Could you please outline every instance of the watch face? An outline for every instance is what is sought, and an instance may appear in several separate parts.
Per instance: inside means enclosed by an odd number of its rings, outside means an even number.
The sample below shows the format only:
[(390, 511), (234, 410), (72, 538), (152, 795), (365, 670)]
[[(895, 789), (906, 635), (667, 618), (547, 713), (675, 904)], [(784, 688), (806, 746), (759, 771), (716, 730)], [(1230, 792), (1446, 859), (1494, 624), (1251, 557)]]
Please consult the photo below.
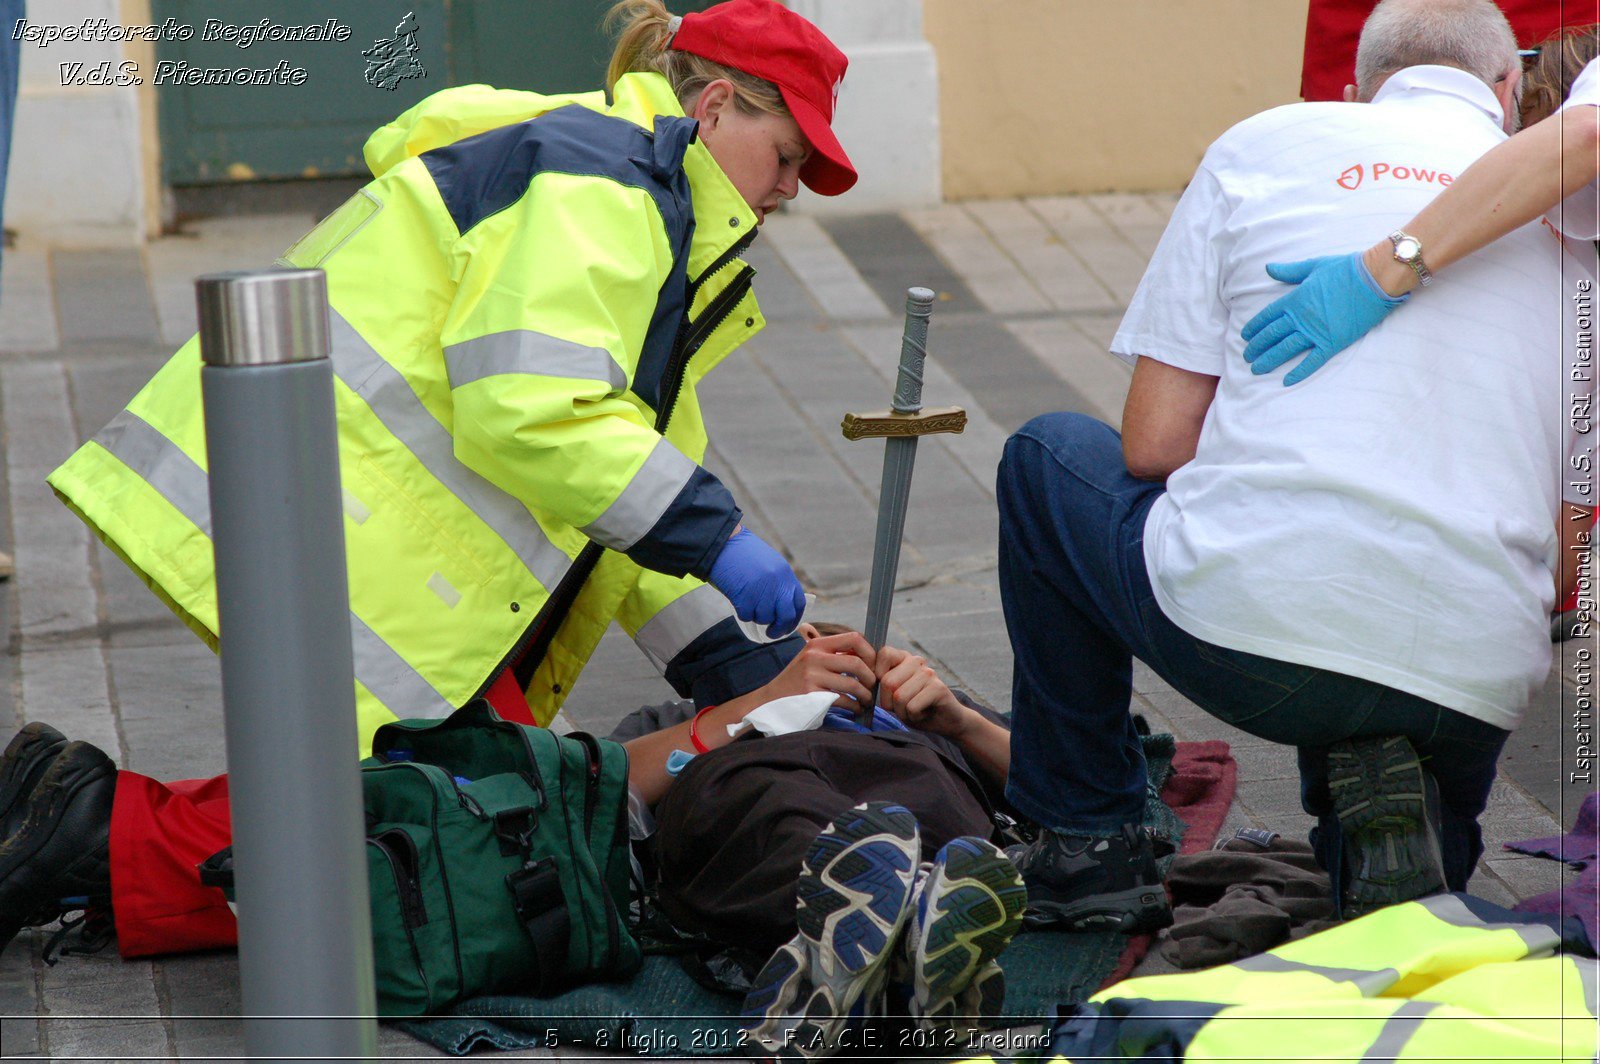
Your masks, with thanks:
[(1403, 238), (1395, 243), (1394, 248), (1395, 257), (1402, 261), (1408, 261), (1417, 258), (1421, 252), (1420, 243), (1413, 238)]

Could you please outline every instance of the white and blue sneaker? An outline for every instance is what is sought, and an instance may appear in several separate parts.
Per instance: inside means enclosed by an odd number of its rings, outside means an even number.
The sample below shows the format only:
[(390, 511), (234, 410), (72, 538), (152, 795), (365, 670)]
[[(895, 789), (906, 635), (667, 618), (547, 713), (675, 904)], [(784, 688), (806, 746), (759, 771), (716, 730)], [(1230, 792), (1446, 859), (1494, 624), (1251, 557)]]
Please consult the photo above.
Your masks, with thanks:
[(841, 814), (819, 834), (806, 853), (797, 887), (797, 937), (780, 948), (758, 974), (742, 1009), (747, 1051), (785, 1060), (827, 1056), (839, 1048), (839, 1033), (851, 1022), (881, 1011), (880, 997), (895, 944), (911, 911), (911, 889), (920, 852), (918, 827), (912, 813), (900, 806), (872, 801)]
[(1028, 895), (1016, 866), (990, 841), (965, 836), (947, 843), (919, 879), (897, 966), (897, 979), (905, 984), (909, 1013), (922, 1028), (954, 1031), (962, 1044), (999, 1017), (1004, 998), (1004, 976), (996, 960), (1020, 927)]

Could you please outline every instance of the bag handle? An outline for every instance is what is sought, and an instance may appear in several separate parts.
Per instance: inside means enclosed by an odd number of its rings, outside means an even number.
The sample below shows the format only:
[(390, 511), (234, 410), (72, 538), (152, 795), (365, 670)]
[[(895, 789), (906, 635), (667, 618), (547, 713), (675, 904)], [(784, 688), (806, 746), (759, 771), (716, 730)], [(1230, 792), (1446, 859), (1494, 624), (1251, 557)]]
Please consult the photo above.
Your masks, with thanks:
[(539, 995), (549, 994), (559, 987), (566, 973), (571, 925), (558, 870), (553, 857), (530, 862), (505, 877), (517, 918), (529, 936), (535, 954), (537, 991)]

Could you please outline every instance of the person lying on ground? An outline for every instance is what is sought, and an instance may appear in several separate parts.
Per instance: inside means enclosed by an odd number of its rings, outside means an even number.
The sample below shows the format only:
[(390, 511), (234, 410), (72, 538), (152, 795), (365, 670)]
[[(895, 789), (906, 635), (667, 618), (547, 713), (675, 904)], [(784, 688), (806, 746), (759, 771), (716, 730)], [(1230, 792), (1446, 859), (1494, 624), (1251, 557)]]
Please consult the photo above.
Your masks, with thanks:
[[(752, 976), (745, 1010), (747, 1030), (770, 1049), (800, 1040), (821, 1050), (835, 1044), (846, 1018), (866, 1004), (908, 1013), (950, 1035), (998, 1015), (1004, 985), (995, 959), (1018, 928), (1025, 895), (1014, 866), (994, 845), (1003, 838), (996, 812), (1010, 761), (1010, 737), (1002, 718), (948, 687), (923, 658), (891, 646), (875, 651), (860, 633), (837, 626), (800, 624), (806, 645), (783, 672), (761, 690), (628, 741), (631, 786), (654, 806), (655, 829), (650, 848), (657, 874), (656, 898), (674, 928), (734, 950)], [(728, 728), (771, 700), (813, 692), (838, 695), (820, 728), (767, 737), (749, 729), (731, 736)], [(857, 708), (871, 699), (875, 685), (881, 694), (870, 729), (855, 721)]]

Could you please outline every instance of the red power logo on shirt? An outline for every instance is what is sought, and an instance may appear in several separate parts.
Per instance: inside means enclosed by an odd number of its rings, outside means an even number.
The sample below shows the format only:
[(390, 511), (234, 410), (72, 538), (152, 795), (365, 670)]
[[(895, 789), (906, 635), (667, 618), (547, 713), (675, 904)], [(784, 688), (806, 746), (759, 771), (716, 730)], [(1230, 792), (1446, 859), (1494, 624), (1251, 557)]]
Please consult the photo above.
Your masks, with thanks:
[[(1445, 188), (1453, 182), (1453, 175), (1442, 171), (1412, 166), (1398, 165), (1382, 162), (1370, 164), (1371, 183), (1375, 184), (1386, 179), (1438, 185)], [(1355, 164), (1344, 170), (1336, 179), (1336, 183), (1344, 189), (1353, 191), (1362, 186), (1368, 172), (1362, 164)]]

